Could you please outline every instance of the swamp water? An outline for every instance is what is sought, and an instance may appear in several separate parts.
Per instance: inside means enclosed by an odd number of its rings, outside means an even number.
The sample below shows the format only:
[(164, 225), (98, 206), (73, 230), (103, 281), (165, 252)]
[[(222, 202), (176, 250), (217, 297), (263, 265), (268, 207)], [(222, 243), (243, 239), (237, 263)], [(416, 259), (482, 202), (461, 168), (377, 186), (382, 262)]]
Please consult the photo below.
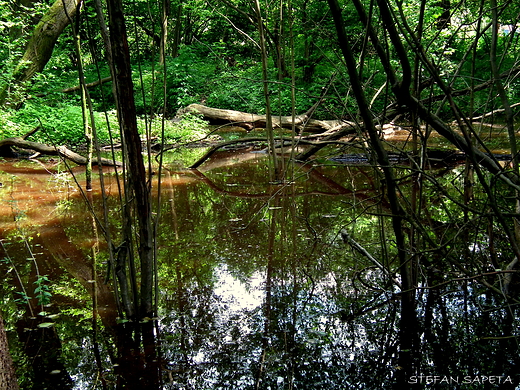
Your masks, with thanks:
[[(373, 257), (385, 267), (396, 269), (392, 231), (388, 206), (378, 191), (372, 167), (330, 163), (294, 166), (294, 181), (284, 185), (270, 183), (265, 154), (228, 152), (214, 158), (195, 172), (166, 164), (161, 183), (161, 209), (157, 235), (158, 257), (158, 317), (137, 325), (119, 320), (111, 282), (106, 283), (107, 248), (70, 173), (51, 162), (5, 161), (0, 162), (0, 229), (3, 278), (0, 289), (3, 315), (17, 372), (23, 389), (391, 389), (398, 371), (399, 289), (390, 281), (399, 277), (382, 273)], [(514, 388), (519, 378), (507, 377), (519, 367), (515, 339), (481, 341), (482, 337), (497, 334), (506, 313), (499, 310), (487, 312), (490, 297), (463, 281), (443, 288), (434, 298), (424, 290), (418, 292), (418, 316), (431, 316), (428, 328), (417, 329), (424, 344), (420, 375), (453, 376), (459, 383), (441, 384), (434, 388), (482, 388), (480, 375), (500, 376), (504, 388)], [(105, 177), (111, 223), (117, 228), (118, 187), (114, 175), (107, 171)], [(443, 168), (430, 173), (449, 182), (460, 175), (458, 168)], [(90, 195), (95, 213), (101, 216), (101, 198), (98, 186)], [(341, 231), (361, 245), (368, 255), (349, 245)], [(424, 386), (426, 378), (410, 378), (410, 385)], [(479, 383), (463, 384), (464, 375)], [(518, 326), (515, 315), (506, 326)], [(439, 207), (438, 218), (448, 211)], [(81, 183), (82, 170), (75, 168)]]

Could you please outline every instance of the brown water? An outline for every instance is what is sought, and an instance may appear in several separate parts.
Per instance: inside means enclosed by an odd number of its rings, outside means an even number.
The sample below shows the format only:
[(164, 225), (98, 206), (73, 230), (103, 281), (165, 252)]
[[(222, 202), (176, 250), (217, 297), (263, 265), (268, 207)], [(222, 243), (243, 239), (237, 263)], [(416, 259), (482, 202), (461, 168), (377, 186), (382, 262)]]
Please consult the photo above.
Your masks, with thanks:
[[(217, 379), (210, 372), (221, 366), (229, 371), (229, 356), (215, 358), (234, 345), (241, 345), (237, 356), (244, 370), (256, 360), (262, 347), (254, 339), (264, 331), (266, 288), (277, 298), (297, 300), (290, 306), (292, 327), (296, 327), (302, 306), (315, 306), (315, 293), (304, 287), (311, 281), (329, 290), (334, 284), (327, 270), (321, 270), (321, 256), (332, 253), (328, 248), (344, 221), (339, 212), (347, 201), (350, 206), (363, 200), (368, 202), (371, 180), (367, 174), (346, 168), (295, 166), (294, 183), (287, 185), (270, 184), (264, 154), (241, 152), (226, 152), (204, 165), (200, 171), (166, 169), (162, 178), (162, 201), (158, 245), (160, 308), (153, 349), (155, 358), (150, 376), (155, 388), (159, 382), (179, 389), (191, 382), (200, 384), (190, 388), (206, 388)], [(28, 355), (29, 361), (21, 363), (22, 380), (56, 388), (90, 388), (91, 374), (97, 371), (99, 384), (120, 381), (123, 376), (128, 387), (137, 363), (129, 361), (124, 345), (134, 339), (122, 330), (110, 284), (102, 283), (106, 272), (106, 246), (82, 197), (90, 197), (97, 215), (101, 216), (99, 182), (90, 194), (82, 194), (78, 187), (85, 185), (81, 168), (68, 172), (64, 166), (51, 162), (5, 161), (0, 165), (1, 181), (0, 231), (5, 256), (4, 269), (9, 272), (4, 297), (11, 338), (15, 340), (14, 328), (18, 328), (16, 344)], [(94, 359), (92, 312), (94, 285), (99, 325), (107, 334), (95, 336), (116, 344), (115, 351), (106, 345), (99, 347), (101, 358)], [(38, 274), (49, 278), (50, 305), (39, 307), (33, 287)], [(104, 177), (110, 210), (117, 212), (117, 184), (112, 170), (106, 170)], [(331, 321), (335, 314), (330, 311), (328, 319), (316, 313), (312, 332), (321, 332), (321, 320)], [(14, 300), (24, 289), (31, 298), (30, 305), (15, 304)], [(254, 376), (247, 375), (236, 382), (245, 384), (254, 381)], [(161, 359), (156, 356), (159, 342), (163, 345)], [(39, 355), (43, 348), (53, 359)], [(97, 258), (95, 270), (92, 256)], [(137, 354), (146, 360), (150, 356)]]

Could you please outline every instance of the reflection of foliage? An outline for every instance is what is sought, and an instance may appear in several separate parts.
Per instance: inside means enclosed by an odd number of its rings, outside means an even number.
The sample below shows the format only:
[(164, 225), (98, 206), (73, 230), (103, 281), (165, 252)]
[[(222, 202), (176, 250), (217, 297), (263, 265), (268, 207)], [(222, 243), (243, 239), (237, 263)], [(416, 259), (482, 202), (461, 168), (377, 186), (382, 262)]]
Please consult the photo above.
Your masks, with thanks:
[[(265, 166), (259, 164), (252, 170), (238, 163), (231, 173), (225, 165), (205, 172), (213, 187), (187, 173), (171, 173), (164, 182), (157, 239), (160, 297), (158, 331), (165, 370), (176, 384), (201, 388), (253, 388), (260, 371), (262, 388), (333, 388), (339, 384), (346, 388), (389, 389), (396, 373), (401, 299), (395, 259), (396, 249), (386, 203), (374, 190), (369, 167), (348, 168), (325, 166), (319, 172), (345, 187), (344, 193), (326, 198), (316, 193), (333, 193), (323, 180), (313, 181), (313, 172), (306, 173), (310, 180), (297, 179), (289, 185), (279, 186), (268, 183)], [(508, 337), (519, 326), (514, 306), (504, 307), (503, 295), (485, 286), (483, 282), (499, 290), (503, 276), (488, 274), (478, 278), (472, 276), (506, 267), (511, 249), (496, 220), (489, 221), (488, 202), (476, 186), (467, 218), (461, 210), (460, 171), (431, 171), (423, 189), (425, 206), (419, 215), (421, 240), (410, 251), (418, 260), (417, 310), (421, 335), (421, 373), (425, 375), (511, 373), (517, 365), (517, 349)], [(72, 307), (63, 309), (55, 328), (63, 341), (62, 349), (70, 371), (82, 384), (95, 374), (91, 331), (92, 309), (87, 289), (65, 272), (58, 280), (46, 270), (40, 274), (49, 274), (48, 281), (42, 278), (42, 292), (47, 291)], [(60, 215), (67, 242), (87, 259), (92, 244), (91, 225), (85, 205), (72, 196), (67, 214)], [(114, 335), (104, 335), (101, 347), (102, 366), (111, 367), (110, 358)], [(383, 272), (368, 256), (342, 240), (341, 230), (348, 231), (355, 242), (385, 267)], [(509, 193), (497, 185), (499, 208), (510, 210)], [(401, 196), (409, 196), (407, 167), (402, 167)], [(120, 222), (115, 212), (109, 215), (110, 227), (116, 231)], [(24, 283), (31, 273), (31, 262), (24, 262)], [(100, 247), (98, 265), (107, 259), (106, 248)], [(101, 210), (100, 198), (93, 196), (93, 208)], [(407, 220), (405, 227), (409, 238), (413, 221)], [(499, 348), (505, 356), (489, 360)], [(118, 204), (109, 197), (109, 208), (114, 209)], [(86, 346), (88, 353), (80, 354), (78, 345)]]
[(62, 214), (67, 213), (74, 203), (72, 200), (68, 199), (64, 199), (56, 202), (56, 211), (58, 214)]
[(71, 300), (75, 303), (74, 307), (61, 307), (60, 310), (65, 313), (69, 313), (73, 315), (80, 315), (84, 318), (90, 318), (92, 314), (90, 302), (90, 295), (84, 286), (76, 279), (71, 279), (68, 275), (64, 274), (59, 280), (53, 280), (53, 291), (55, 295), (60, 295), (60, 297), (65, 297)]

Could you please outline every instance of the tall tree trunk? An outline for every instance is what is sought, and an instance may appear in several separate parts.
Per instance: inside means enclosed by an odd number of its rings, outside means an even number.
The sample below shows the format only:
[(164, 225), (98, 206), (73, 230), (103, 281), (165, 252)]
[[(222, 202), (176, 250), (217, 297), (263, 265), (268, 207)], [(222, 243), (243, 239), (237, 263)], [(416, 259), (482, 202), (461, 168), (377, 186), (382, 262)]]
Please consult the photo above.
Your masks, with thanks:
[[(497, 52), (499, 28), (499, 18), (497, 10), (498, 6), (496, 0), (490, 0), (491, 13), (492, 17), (492, 35), (490, 51), (490, 62), (492, 74), (497, 91), (504, 109), (506, 123), (508, 132), (509, 142), (512, 158), (512, 169), (515, 174), (519, 174), (520, 158), (519, 160), (514, 119), (514, 114), (505, 89), (500, 77), (499, 64), (497, 57)], [(520, 239), (520, 223), (517, 217), (514, 220), (514, 229), (515, 237), (517, 241)], [(520, 212), (520, 191), (516, 190), (516, 212)]]
[[(86, 85), (81, 47), (80, 27), (81, 13), (81, 9), (83, 6), (83, 0), (80, 0), (76, 11), (77, 15), (75, 23), (72, 23), (74, 42), (75, 49), (77, 60), (77, 66), (79, 83), (81, 94), (81, 103), (83, 128), (87, 145), (87, 162), (85, 167), (86, 181), (86, 191), (92, 191), (92, 171), (93, 139), (93, 129), (95, 125), (93, 118), (93, 113), (89, 104), (90, 96)], [(91, 122), (89, 126), (89, 117), (90, 115)]]
[(9, 351), (8, 342), (3, 320), (0, 313), (0, 389), (5, 390), (18, 390), (19, 388), (12, 360)]
[(272, 163), (273, 175), (272, 180), (278, 180), (278, 167), (277, 158), (275, 152), (274, 130), (273, 129), (271, 107), (269, 94), (268, 75), (268, 61), (264, 27), (259, 0), (255, 0), (254, 7), (257, 18), (258, 27), (260, 39), (261, 58), (262, 62), (262, 73), (263, 89), (266, 106), (266, 127), (269, 149), (270, 159)]
[(179, 2), (176, 6), (175, 26), (174, 29), (174, 39), (173, 39), (171, 52), (172, 58), (174, 58), (178, 57), (181, 40), (182, 22), (182, 2)]
[(153, 306), (153, 236), (151, 220), (151, 205), (146, 173), (142, 155), (142, 150), (140, 136), (138, 132), (135, 103), (126, 26), (124, 17), (122, 0), (108, 0), (109, 25), (114, 75), (113, 76), (116, 92), (116, 98), (118, 117), (126, 151), (127, 179), (127, 185), (131, 190), (134, 198), (139, 237), (138, 248), (141, 270), (140, 311), (138, 315), (142, 318), (152, 316)]
[(160, 45), (159, 62), (162, 66), (165, 62), (166, 52), (167, 51), (168, 29), (168, 25), (170, 14), (171, 5), (170, 0), (163, 0), (162, 5), (161, 33), (160, 41)]
[[(415, 281), (412, 264), (407, 255), (405, 245), (405, 237), (403, 233), (403, 222), (405, 214), (398, 197), (398, 190), (392, 167), (389, 162), (388, 155), (382, 144), (375, 126), (373, 119), (358, 73), (357, 65), (348, 42), (340, 6), (337, 0), (327, 0), (333, 16), (339, 43), (348, 71), (353, 93), (356, 99), (360, 113), (369, 136), (371, 148), (374, 152), (379, 168), (383, 173), (387, 196), (392, 214), (391, 220), (395, 238), (402, 286), (401, 299), (401, 313), (399, 337), (400, 349), (398, 363), (401, 368), (397, 373), (397, 387), (405, 388), (408, 378), (415, 373), (416, 368), (418, 341), (418, 324), (415, 305)], [(396, 91), (409, 88), (411, 79), (411, 69), (403, 62), (403, 81), (392, 84)], [(379, 2), (382, 15), (386, 15), (383, 3)]]
[(0, 95), (0, 104), (4, 104), (8, 95), (9, 91), (11, 85), (16, 85), (28, 81), (37, 73), (42, 71), (51, 57), (55, 45), (59, 37), (63, 31), (69, 24), (71, 20), (75, 15), (77, 6), (80, 0), (56, 0), (51, 7), (36, 26), (28, 43), (24, 54), (13, 74), (12, 81), (2, 88)]

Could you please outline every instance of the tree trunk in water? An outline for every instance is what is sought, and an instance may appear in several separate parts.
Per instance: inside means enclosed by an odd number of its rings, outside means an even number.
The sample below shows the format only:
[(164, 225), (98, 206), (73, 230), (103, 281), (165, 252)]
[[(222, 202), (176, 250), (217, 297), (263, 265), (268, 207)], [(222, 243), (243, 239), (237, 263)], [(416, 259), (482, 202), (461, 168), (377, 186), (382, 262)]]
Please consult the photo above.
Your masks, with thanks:
[(123, 10), (122, 0), (108, 0), (109, 25), (114, 75), (118, 116), (125, 148), (127, 171), (128, 176), (127, 181), (135, 199), (136, 217), (138, 221), (138, 250), (141, 268), (141, 289), (139, 318), (152, 317), (153, 305), (153, 239), (151, 219), (151, 207), (146, 173), (142, 155), (142, 150), (140, 136), (138, 132), (130, 59), (126, 28)]
[(56, 0), (55, 2), (36, 26), (32, 35), (28, 43), (24, 54), (22, 58), (14, 72), (11, 83), (3, 87), (0, 93), (0, 104), (4, 104), (9, 92), (9, 86), (22, 83), (30, 79), (37, 73), (42, 71), (51, 57), (53, 50), (58, 38), (74, 16), (79, 0)]
[[(358, 75), (357, 65), (348, 42), (340, 6), (337, 0), (327, 0), (331, 11), (336, 29), (340, 48), (344, 57), (352, 87), (352, 90), (358, 104), (359, 111), (369, 136), (370, 147), (374, 152), (379, 168), (382, 172), (386, 188), (386, 196), (390, 205), (392, 225), (395, 237), (401, 282), (401, 314), (399, 334), (399, 349), (398, 364), (400, 368), (396, 373), (396, 388), (406, 388), (408, 378), (416, 372), (416, 365), (418, 349), (418, 324), (415, 305), (415, 283), (412, 265), (407, 256), (406, 243), (403, 231), (403, 222), (405, 214), (398, 197), (398, 190), (393, 170), (389, 163), (388, 155), (379, 138), (365, 94)], [(403, 80), (393, 84), (396, 90), (409, 88), (411, 79), (411, 69), (403, 62)], [(387, 16), (386, 5), (379, 1), (378, 2), (382, 17)]]
[(262, 70), (262, 77), (264, 97), (266, 105), (265, 107), (266, 111), (266, 127), (269, 149), (269, 156), (272, 163), (273, 176), (271, 180), (279, 180), (278, 173), (279, 168), (277, 162), (276, 154), (274, 152), (274, 132), (272, 120), (270, 99), (269, 95), (268, 74), (268, 66), (267, 51), (265, 39), (265, 34), (261, 11), (259, 1), (255, 0), (255, 11), (257, 15), (259, 37), (260, 41), (259, 43), (261, 52)]
[(18, 390), (19, 388), (12, 360), (9, 351), (8, 342), (3, 320), (0, 314), (0, 389), (7, 390)]

